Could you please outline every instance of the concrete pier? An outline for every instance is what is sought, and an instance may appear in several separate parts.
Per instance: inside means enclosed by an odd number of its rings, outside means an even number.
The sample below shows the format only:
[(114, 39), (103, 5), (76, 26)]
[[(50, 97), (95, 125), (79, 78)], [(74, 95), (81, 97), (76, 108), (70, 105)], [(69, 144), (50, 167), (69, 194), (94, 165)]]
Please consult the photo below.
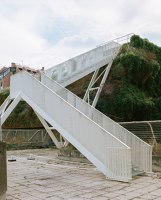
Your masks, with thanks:
[(0, 200), (6, 200), (7, 182), (7, 171), (6, 156), (6, 144), (0, 141)]

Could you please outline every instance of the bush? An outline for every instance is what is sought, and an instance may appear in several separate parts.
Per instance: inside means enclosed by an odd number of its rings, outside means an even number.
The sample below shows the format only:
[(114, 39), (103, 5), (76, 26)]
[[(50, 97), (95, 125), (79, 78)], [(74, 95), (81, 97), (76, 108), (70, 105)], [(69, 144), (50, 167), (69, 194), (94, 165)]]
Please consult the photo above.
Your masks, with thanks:
[(130, 46), (141, 49), (144, 49), (148, 51), (156, 54), (157, 58), (157, 59), (161, 65), (161, 47), (159, 47), (156, 45), (150, 42), (148, 41), (150, 40), (139, 38), (141, 37), (137, 35), (133, 35), (130, 40)]
[(115, 95), (112, 101), (113, 103), (113, 112), (117, 114), (122, 120), (142, 120), (146, 119), (151, 118), (151, 113), (155, 105), (152, 98), (150, 97), (148, 97), (136, 87), (132, 85), (126, 84), (125, 84), (123, 88), (115, 94)]
[(137, 35), (133, 35), (130, 40), (130, 45), (137, 48), (143, 48), (144, 44), (144, 43), (143, 39), (139, 38), (141, 37)]

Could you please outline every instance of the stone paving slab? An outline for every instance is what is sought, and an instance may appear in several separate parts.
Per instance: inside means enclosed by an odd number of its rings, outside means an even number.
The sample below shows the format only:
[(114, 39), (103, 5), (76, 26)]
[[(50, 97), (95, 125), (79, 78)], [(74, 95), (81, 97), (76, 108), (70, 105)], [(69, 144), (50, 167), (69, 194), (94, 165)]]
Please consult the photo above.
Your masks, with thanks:
[[(9, 158), (14, 157), (16, 160), (16, 162), (8, 162), (8, 183), (7, 200), (61, 200), (65, 199), (70, 200), (90, 200), (88, 199), (97, 200), (106, 200), (110, 199), (117, 200), (154, 200), (161, 200), (161, 175), (157, 173), (150, 177), (146, 176), (143, 177), (139, 176), (134, 179), (129, 183), (125, 183), (114, 181), (106, 180), (104, 175), (102, 174), (92, 165), (80, 163), (74, 163), (63, 161), (58, 159), (57, 156), (58, 151), (53, 149), (42, 149), (40, 150), (25, 150), (11, 151), (7, 152)], [(29, 160), (28, 158), (34, 158)]]

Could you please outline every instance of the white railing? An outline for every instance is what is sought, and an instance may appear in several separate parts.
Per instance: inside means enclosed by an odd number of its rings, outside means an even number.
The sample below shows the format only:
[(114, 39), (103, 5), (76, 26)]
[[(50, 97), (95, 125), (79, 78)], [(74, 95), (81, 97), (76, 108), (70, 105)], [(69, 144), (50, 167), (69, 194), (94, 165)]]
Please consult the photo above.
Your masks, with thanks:
[(97, 47), (85, 53), (70, 59), (53, 67), (46, 70), (45, 74), (50, 77), (57, 82), (64, 86), (66, 86), (79, 79), (90, 73), (103, 66), (108, 64), (117, 54), (118, 53), (121, 46), (119, 43), (112, 41), (102, 46)]
[(90, 73), (103, 66), (106, 65), (113, 60), (118, 53), (120, 48), (122, 44), (127, 43), (129, 42), (131, 37), (133, 34), (131, 33), (114, 39), (110, 41), (102, 43), (95, 48), (87, 52), (75, 57), (68, 60), (64, 62), (45, 70), (45, 74), (54, 80), (59, 83), (61, 83), (62, 86), (66, 86)]
[(97, 46), (102, 46), (109, 43), (113, 41), (117, 43), (122, 44), (130, 42), (130, 38), (134, 35), (134, 33), (131, 33), (124, 35), (120, 37), (114, 38), (114, 39), (110, 41), (104, 42)]
[(131, 149), (129, 148), (122, 148), (112, 147), (108, 148), (107, 146), (106, 151), (106, 177), (111, 178), (109, 179), (114, 180), (118, 179), (118, 180), (127, 182), (131, 180), (132, 167), (131, 164)]
[(58, 94), (69, 103), (75, 107), (77, 109), (83, 113), (96, 123), (98, 124), (106, 130), (124, 143), (131, 148), (132, 156), (132, 164), (133, 166), (137, 166), (140, 171), (151, 172), (152, 170), (152, 150), (151, 146), (124, 128), (102, 113), (96, 109), (92, 107), (87, 103), (71, 92), (54, 81), (48, 77), (44, 74), (41, 74), (41, 81), (48, 87), (54, 91)]
[[(72, 98), (74, 97), (71, 92), (66, 99), (61, 97), (64, 95), (59, 96), (63, 90), (60, 86), (55, 84), (59, 90), (57, 94), (32, 76), (26, 72), (23, 71), (11, 77), (11, 85), (10, 92), (11, 98), (17, 97), (15, 96), (20, 93), (22, 98), (40, 115), (57, 130), (72, 144), (84, 155), (101, 171), (106, 175), (106, 161), (105, 154), (106, 152), (105, 147), (112, 147), (127, 148), (129, 147), (122, 142), (99, 125), (94, 122), (79, 109), (70, 104), (70, 102), (77, 103), (77, 98)], [(66, 93), (63, 94), (68, 95), (68, 93), (64, 94)], [(67, 98), (69, 102), (66, 101)]]

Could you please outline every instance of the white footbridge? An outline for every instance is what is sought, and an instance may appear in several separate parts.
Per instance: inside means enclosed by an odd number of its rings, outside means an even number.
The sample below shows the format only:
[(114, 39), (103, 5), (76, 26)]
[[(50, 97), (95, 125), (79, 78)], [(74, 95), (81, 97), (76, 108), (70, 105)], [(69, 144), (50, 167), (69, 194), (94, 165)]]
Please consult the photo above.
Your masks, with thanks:
[[(132, 176), (143, 172), (148, 173), (152, 171), (152, 150), (151, 146), (118, 124), (102, 113), (98, 111), (95, 107), (104, 83), (108, 75), (113, 61), (120, 49), (122, 40), (126, 39), (130, 36), (125, 36), (125, 37), (103, 44), (88, 52), (71, 59), (47, 70), (38, 78), (33, 76), (25, 71), (22, 71), (12, 76), (10, 86), (10, 94), (9, 96), (0, 107), (0, 125), (2, 126), (5, 121), (16, 106), (21, 100), (26, 101), (33, 109), (57, 147), (60, 148), (70, 143), (74, 146), (105, 175), (108, 179), (129, 182), (132, 178)], [(93, 72), (93, 76), (83, 99), (80, 98), (65, 88), (66, 86), (87, 75)], [(52, 129), (56, 129), (64, 139), (58, 140), (53, 133)], [(94, 99), (90, 100), (90, 91), (96, 90)], [(99, 86), (95, 88), (95, 83), (99, 80)], [(100, 73), (99, 69), (104, 66)], [(1, 136), (0, 140), (2, 140), (2, 133)]]

